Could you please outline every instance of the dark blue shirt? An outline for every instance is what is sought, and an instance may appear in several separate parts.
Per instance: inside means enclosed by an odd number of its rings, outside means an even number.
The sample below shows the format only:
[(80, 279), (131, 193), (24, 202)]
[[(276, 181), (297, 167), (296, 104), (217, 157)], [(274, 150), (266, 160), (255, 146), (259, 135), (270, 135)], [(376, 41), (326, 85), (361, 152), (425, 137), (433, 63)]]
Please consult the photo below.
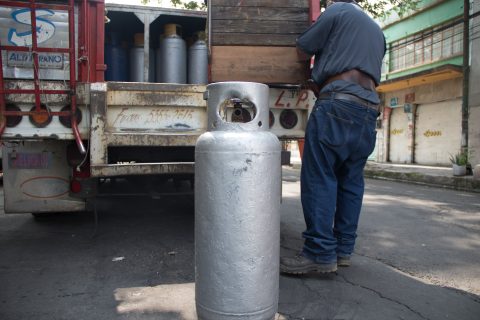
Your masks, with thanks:
[[(321, 14), (318, 20), (297, 39), (297, 46), (305, 53), (316, 56), (312, 72), (312, 78), (318, 84), (322, 84), (330, 77), (352, 69), (357, 69), (371, 76), (377, 85), (380, 83), (382, 61), (386, 50), (385, 38), (379, 25), (356, 5), (349, 3), (339, 2), (331, 5)], [(332, 91), (353, 94), (374, 103), (380, 103), (377, 93), (366, 89), (359, 85), (341, 80), (337, 80), (330, 83), (321, 90), (328, 93)]]

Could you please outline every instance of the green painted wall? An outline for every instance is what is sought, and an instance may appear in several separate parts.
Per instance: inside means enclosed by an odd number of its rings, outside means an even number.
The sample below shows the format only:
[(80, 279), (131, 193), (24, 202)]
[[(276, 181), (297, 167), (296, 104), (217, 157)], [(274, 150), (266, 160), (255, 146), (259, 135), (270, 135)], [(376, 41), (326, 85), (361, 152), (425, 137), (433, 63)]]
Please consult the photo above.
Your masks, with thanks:
[[(386, 25), (383, 29), (387, 43), (387, 49), (389, 43), (396, 41), (443, 23), (447, 22), (463, 15), (463, 0), (424, 0), (420, 5), (421, 10), (417, 13), (405, 18)], [(382, 74), (382, 81), (393, 79), (447, 64), (452, 64), (462, 66), (463, 62), (463, 56), (455, 57), (432, 63), (393, 73), (388, 73), (387, 67), (387, 74)], [(383, 61), (390, 61), (389, 53), (388, 51)]]
[(433, 0), (423, 1), (421, 7), (427, 7), (418, 13), (384, 27), (383, 31), (386, 37), (387, 44), (388, 43), (395, 41), (442, 23), (463, 15), (463, 0), (445, 0), (443, 1)]
[(422, 71), (434, 68), (440, 66), (448, 64), (451, 64), (461, 66), (463, 65), (463, 58), (462, 56), (459, 56), (439, 61), (434, 63), (428, 64), (423, 65), (402, 71), (386, 74), (388, 75), (383, 75), (381, 81), (389, 80), (408, 75), (416, 73)]

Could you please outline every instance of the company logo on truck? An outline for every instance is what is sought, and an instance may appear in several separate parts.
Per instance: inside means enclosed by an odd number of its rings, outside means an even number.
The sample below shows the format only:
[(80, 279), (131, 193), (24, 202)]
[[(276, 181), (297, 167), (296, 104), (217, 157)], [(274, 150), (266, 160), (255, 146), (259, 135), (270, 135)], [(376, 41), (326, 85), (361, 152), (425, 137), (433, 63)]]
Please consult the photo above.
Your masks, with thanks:
[[(11, 27), (9, 31), (8, 38), (9, 42), (17, 46), (32, 46), (31, 18), (31, 14), (30, 9), (21, 9), (12, 12), (11, 17), (17, 22), (29, 26), (29, 30), (25, 32), (17, 32), (17, 29)], [(36, 30), (37, 44), (43, 43), (52, 37), (55, 33), (55, 25), (50, 21), (41, 17), (48, 16), (52, 16), (55, 14), (53, 11), (45, 9), (36, 9)]]
[[(16, 28), (10, 28), (8, 34), (8, 42), (16, 46), (32, 46), (33, 36), (32, 38), (31, 24), (31, 14), (30, 9), (20, 9), (12, 12), (11, 16), (14, 21), (20, 24), (28, 26), (23, 28), (28, 31), (20, 31)], [(45, 42), (52, 38), (55, 35), (56, 25), (47, 18), (55, 15), (55, 11), (44, 9), (36, 9), (36, 33), (37, 45)], [(13, 67), (24, 67), (31, 68), (33, 64), (32, 54), (29, 52), (25, 52), (9, 51), (7, 57), (7, 65)], [(39, 66), (42, 68), (54, 68), (59, 69), (63, 68), (63, 64), (64, 58), (62, 53), (41, 53), (38, 55), (39, 59)]]

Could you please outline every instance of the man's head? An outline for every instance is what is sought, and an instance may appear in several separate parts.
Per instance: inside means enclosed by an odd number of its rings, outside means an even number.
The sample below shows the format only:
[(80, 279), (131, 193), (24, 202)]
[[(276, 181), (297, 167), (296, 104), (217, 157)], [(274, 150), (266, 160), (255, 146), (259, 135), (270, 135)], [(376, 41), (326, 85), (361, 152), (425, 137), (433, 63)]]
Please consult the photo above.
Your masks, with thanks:
[(327, 0), (326, 3), (327, 7), (334, 3), (340, 2), (351, 3), (358, 5), (358, 3), (354, 0)]
[(350, 3), (359, 4), (354, 0), (330, 0), (330, 2), (343, 2)]

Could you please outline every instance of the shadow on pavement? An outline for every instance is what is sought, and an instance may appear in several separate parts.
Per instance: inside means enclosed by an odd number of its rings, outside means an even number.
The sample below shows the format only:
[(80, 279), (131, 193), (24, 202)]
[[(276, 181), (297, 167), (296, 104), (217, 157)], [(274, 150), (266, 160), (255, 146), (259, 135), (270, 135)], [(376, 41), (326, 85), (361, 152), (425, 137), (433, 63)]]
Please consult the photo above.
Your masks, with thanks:
[[(293, 319), (477, 319), (480, 314), (480, 297), (471, 292), (479, 291), (478, 274), (480, 244), (479, 240), (476, 205), (466, 206), (463, 199), (456, 201), (448, 198), (452, 196), (452, 191), (434, 190), (435, 196), (425, 208), (433, 190), (417, 187), (412, 191), (407, 185), (405, 190), (396, 187), (390, 190), (391, 183), (378, 182), (374, 189), (368, 182), (358, 235), (356, 253), (352, 258), (353, 265), (348, 268), (340, 268), (335, 275), (293, 277), (281, 275), (281, 284), (279, 312)], [(291, 177), (284, 183), (282, 208), (281, 245), (282, 255), (293, 256), (301, 249), (303, 242), (301, 235), (305, 228), (297, 181)], [(465, 286), (469, 291), (449, 288), (449, 283), (456, 286)]]
[[(141, 197), (101, 199), (98, 205), (98, 225), (95, 226), (93, 213), (74, 213), (49, 216), (36, 222), (30, 215), (0, 215), (0, 319), (170, 319), (185, 320), (196, 319), (194, 305), (194, 203), (191, 194), (156, 198)], [(458, 320), (477, 319), (480, 312), (480, 299), (460, 290), (453, 290), (410, 276), (395, 265), (394, 255), (401, 255), (404, 259), (422, 267), (421, 253), (409, 254), (408, 247), (419, 241), (397, 230), (410, 229), (411, 225), (396, 225), (381, 213), (389, 209), (387, 204), (367, 203), (363, 223), (377, 227), (362, 225), (358, 253), (353, 256), (353, 267), (341, 269), (335, 275), (296, 277), (280, 276), (280, 297), (279, 312), (289, 319), (413, 319), (454, 319)], [(284, 187), (281, 234), (282, 254), (294, 254), (301, 246), (300, 232), (304, 230), (297, 190), (292, 189), (288, 182)], [(456, 248), (449, 239), (435, 240), (447, 249), (442, 255)], [(466, 250), (477, 250), (478, 243), (472, 243)], [(442, 269), (445, 265), (426, 264), (431, 268)], [(434, 219), (430, 228), (438, 227)], [(390, 227), (380, 228), (380, 223), (384, 223)], [(425, 217), (421, 211), (416, 216)]]

